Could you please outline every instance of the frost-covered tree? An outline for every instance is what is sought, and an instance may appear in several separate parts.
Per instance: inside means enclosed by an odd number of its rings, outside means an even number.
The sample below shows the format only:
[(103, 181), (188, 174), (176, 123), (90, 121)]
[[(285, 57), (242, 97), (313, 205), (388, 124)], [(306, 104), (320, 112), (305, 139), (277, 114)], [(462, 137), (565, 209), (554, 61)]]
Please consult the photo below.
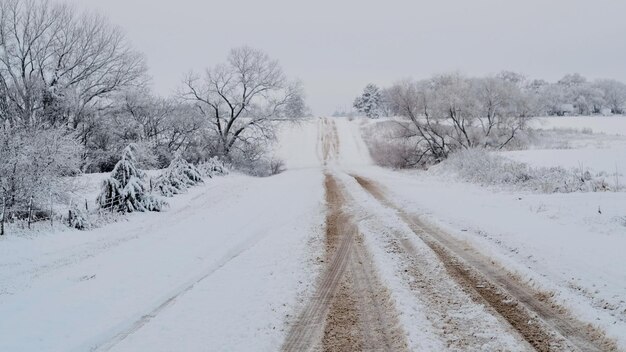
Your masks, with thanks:
[(405, 125), (404, 137), (415, 141), (417, 158), (415, 164), (425, 161), (438, 162), (446, 158), (452, 151), (477, 147), (484, 147), (496, 149), (502, 149), (514, 140), (520, 130), (524, 130), (528, 117), (529, 105), (526, 101), (527, 97), (516, 83), (498, 77), (476, 78), (468, 78), (455, 72), (435, 76), (429, 80), (417, 81), (406, 80), (398, 83), (388, 89), (392, 109), (408, 119), (409, 123)]
[(381, 91), (376, 85), (372, 84), (368, 84), (364, 89), (362, 95), (356, 98), (353, 104), (354, 108), (358, 111), (364, 114), (370, 118), (376, 118), (380, 116), (381, 105), (382, 101)]
[(124, 149), (121, 159), (115, 166), (108, 179), (103, 182), (100, 194), (97, 199), (97, 203), (100, 208), (115, 210), (120, 212), (149, 211), (160, 211), (167, 204), (147, 193), (147, 187), (144, 179), (145, 173), (136, 166), (136, 160), (134, 154), (137, 148), (134, 144), (131, 144)]
[(284, 109), (284, 113), (285, 117), (292, 119), (296, 119), (304, 117), (311, 114), (310, 109), (306, 104), (305, 99), (306, 97), (302, 86), (300, 82), (293, 83), (293, 89), (296, 94), (292, 94), (289, 98), (286, 104)]
[(182, 192), (188, 188), (198, 183), (203, 181), (199, 170), (194, 165), (189, 163), (179, 154), (174, 158), (169, 166), (156, 180), (155, 185), (162, 195), (169, 197)]
[(64, 197), (67, 193), (71, 186), (69, 176), (79, 173), (80, 149), (72, 138), (55, 129), (47, 130), (32, 130), (24, 128), (9, 128), (0, 126), (0, 202), (5, 199), (8, 214), (14, 215), (18, 209), (25, 209), (31, 200), (34, 208), (48, 210), (51, 196), (56, 199)]
[(122, 32), (101, 16), (77, 13), (72, 7), (51, 1), (15, 0), (2, 0), (0, 5), (0, 90), (9, 104), (7, 114), (0, 117), (12, 126), (67, 125), (75, 129), (88, 117), (88, 112), (100, 99), (121, 88), (133, 85), (142, 80), (146, 69), (143, 57), (131, 48)]
[(522, 88), (527, 85), (527, 79), (525, 75), (523, 74), (511, 71), (505, 71), (502, 71), (496, 75), (496, 78), (500, 79), (501, 81), (508, 82), (514, 85), (519, 88)]
[(623, 83), (616, 80), (608, 79), (604, 79), (602, 80), (598, 80), (594, 82), (594, 86), (598, 88), (602, 92), (606, 108), (610, 109), (612, 114), (623, 114), (626, 110), (626, 84)]
[(191, 73), (185, 80), (182, 96), (195, 105), (196, 110), (204, 116), (209, 124), (211, 133), (205, 140), (211, 144), (206, 147), (213, 149), (215, 153), (229, 159), (233, 157), (233, 152), (257, 148), (274, 137), (275, 121), (292, 120), (301, 116), (299, 110), (302, 106), (299, 96), (303, 95), (300, 84), (296, 82), (289, 82), (278, 62), (260, 50), (245, 46), (230, 50), (226, 63), (208, 69), (202, 78)]
[(177, 153), (182, 153), (187, 160), (201, 160), (209, 156), (208, 152), (202, 149), (201, 140), (208, 127), (207, 122), (191, 104), (171, 99), (165, 99), (153, 96), (147, 89), (126, 91), (115, 95), (114, 103), (91, 125), (94, 129), (89, 134), (86, 155), (88, 159), (85, 169), (91, 172), (111, 171), (124, 147), (131, 143), (135, 143), (152, 156), (151, 160), (139, 158), (142, 166), (154, 168), (166, 168)]

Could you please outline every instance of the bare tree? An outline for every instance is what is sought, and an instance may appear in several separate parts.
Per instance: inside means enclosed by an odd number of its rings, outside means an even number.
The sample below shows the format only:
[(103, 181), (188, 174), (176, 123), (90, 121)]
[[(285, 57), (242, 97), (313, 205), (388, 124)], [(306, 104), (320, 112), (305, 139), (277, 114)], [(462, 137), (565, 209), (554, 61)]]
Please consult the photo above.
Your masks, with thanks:
[(398, 83), (385, 91), (391, 102), (391, 109), (400, 115), (408, 118), (410, 124), (401, 123), (405, 130), (402, 137), (413, 140), (416, 155), (413, 159), (415, 164), (442, 161), (454, 150), (478, 147), (501, 149), (508, 145), (526, 125), (528, 110), (528, 96), (520, 88), (520, 84), (498, 77), (476, 78), (467, 78), (456, 73), (437, 75), (431, 79), (414, 82), (409, 80)]
[[(450, 151), (449, 138), (446, 134), (447, 127), (442, 125), (438, 119), (434, 117), (432, 102), (433, 91), (430, 82), (422, 81), (418, 82), (414, 82), (410, 80), (405, 80), (396, 84), (387, 90), (394, 110), (401, 116), (408, 117), (412, 124), (412, 128), (405, 128), (404, 137), (407, 138), (417, 137), (420, 141), (416, 144), (416, 148), (424, 151), (418, 159), (416, 163), (420, 163), (424, 156), (429, 155), (436, 162), (445, 159)], [(421, 144), (425, 144), (425, 148), (422, 148)]]
[(287, 107), (301, 96), (302, 91), (299, 83), (289, 83), (277, 61), (272, 59), (262, 51), (245, 46), (230, 50), (227, 62), (206, 70), (204, 77), (191, 74), (185, 79), (182, 96), (195, 104), (196, 108), (208, 119), (217, 137), (217, 152), (228, 158), (234, 148), (246, 149), (245, 144), (254, 144), (273, 137), (273, 121), (286, 120), (297, 118), (288, 112)]
[(514, 139), (517, 132), (526, 127), (530, 108), (528, 100), (532, 98), (521, 90), (521, 80), (510, 80), (511, 75), (504, 78), (499, 77), (472, 78), (472, 91), (467, 99), (476, 99), (476, 109), (473, 113), (480, 125), (479, 139), (484, 147), (503, 148)]
[(0, 3), (0, 89), (3, 93), (6, 105), (16, 113), (3, 116), (13, 126), (32, 126), (40, 124), (54, 125), (64, 123), (75, 129), (82, 120), (84, 110), (101, 97), (122, 87), (139, 82), (144, 77), (145, 67), (143, 58), (129, 47), (121, 31), (111, 25), (101, 16), (76, 13), (69, 7), (44, 1), (30, 0), (5, 0)]

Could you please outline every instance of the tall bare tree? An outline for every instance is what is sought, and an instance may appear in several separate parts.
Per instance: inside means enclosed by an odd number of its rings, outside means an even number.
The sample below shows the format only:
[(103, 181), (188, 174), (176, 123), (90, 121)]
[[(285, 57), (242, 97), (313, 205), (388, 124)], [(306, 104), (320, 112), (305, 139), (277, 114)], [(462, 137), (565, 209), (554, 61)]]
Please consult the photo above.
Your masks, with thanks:
[(106, 94), (126, 86), (140, 82), (146, 71), (143, 57), (131, 49), (120, 30), (112, 26), (101, 16), (77, 13), (69, 7), (44, 0), (3, 0), (0, 4), (0, 90), (3, 94), (3, 105), (7, 113), (1, 116), (13, 126), (32, 126), (40, 124), (56, 125), (65, 124), (75, 128), (82, 122), (85, 110)]
[(229, 157), (234, 148), (244, 148), (248, 144), (259, 143), (272, 137), (274, 121), (294, 119), (298, 117), (290, 107), (301, 105), (299, 101), (302, 97), (302, 90), (299, 83), (289, 83), (278, 62), (259, 50), (245, 46), (230, 50), (226, 63), (207, 69), (203, 77), (191, 74), (185, 79), (182, 96), (194, 103), (196, 107), (209, 121), (217, 137), (217, 153)]

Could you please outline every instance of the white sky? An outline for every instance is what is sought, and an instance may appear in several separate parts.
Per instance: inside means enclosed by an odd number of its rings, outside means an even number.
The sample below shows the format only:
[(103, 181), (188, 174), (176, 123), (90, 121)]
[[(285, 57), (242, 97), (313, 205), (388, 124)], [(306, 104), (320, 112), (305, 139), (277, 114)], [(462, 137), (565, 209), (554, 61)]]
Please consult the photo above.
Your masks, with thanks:
[(412, 1), (382, 0), (318, 0), (314, 1), (278, 0), (73, 0), (80, 8), (96, 10), (107, 15), (112, 22), (124, 28), (135, 47), (146, 55), (156, 92), (166, 96), (179, 86), (183, 74), (191, 70), (198, 71), (224, 61), (230, 48), (246, 44), (263, 50), (280, 61), (286, 73), (291, 77), (303, 80), (307, 94), (307, 101), (316, 115), (329, 114), (339, 107), (348, 107), (366, 84), (372, 82), (383, 86), (405, 77), (424, 78), (436, 73), (455, 70), (471, 75), (496, 73), (504, 69), (522, 72), (533, 78), (555, 80), (567, 73), (578, 72), (589, 78), (608, 77), (626, 81), (626, 0), (418, 0)]

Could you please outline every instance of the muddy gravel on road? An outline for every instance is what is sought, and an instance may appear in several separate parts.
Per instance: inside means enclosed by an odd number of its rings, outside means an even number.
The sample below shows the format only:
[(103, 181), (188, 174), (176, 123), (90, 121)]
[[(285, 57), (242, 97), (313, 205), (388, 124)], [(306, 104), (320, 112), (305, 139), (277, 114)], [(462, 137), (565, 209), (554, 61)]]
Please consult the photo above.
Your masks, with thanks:
[(319, 280), (318, 287), (296, 320), (292, 323), (283, 347), (283, 351), (407, 351), (405, 334), (398, 323), (396, 310), (387, 290), (381, 283), (354, 221), (343, 209), (346, 198), (334, 177), (328, 174), (325, 178), (326, 198), (328, 209), (326, 224), (326, 246), (324, 259), (326, 266)]

